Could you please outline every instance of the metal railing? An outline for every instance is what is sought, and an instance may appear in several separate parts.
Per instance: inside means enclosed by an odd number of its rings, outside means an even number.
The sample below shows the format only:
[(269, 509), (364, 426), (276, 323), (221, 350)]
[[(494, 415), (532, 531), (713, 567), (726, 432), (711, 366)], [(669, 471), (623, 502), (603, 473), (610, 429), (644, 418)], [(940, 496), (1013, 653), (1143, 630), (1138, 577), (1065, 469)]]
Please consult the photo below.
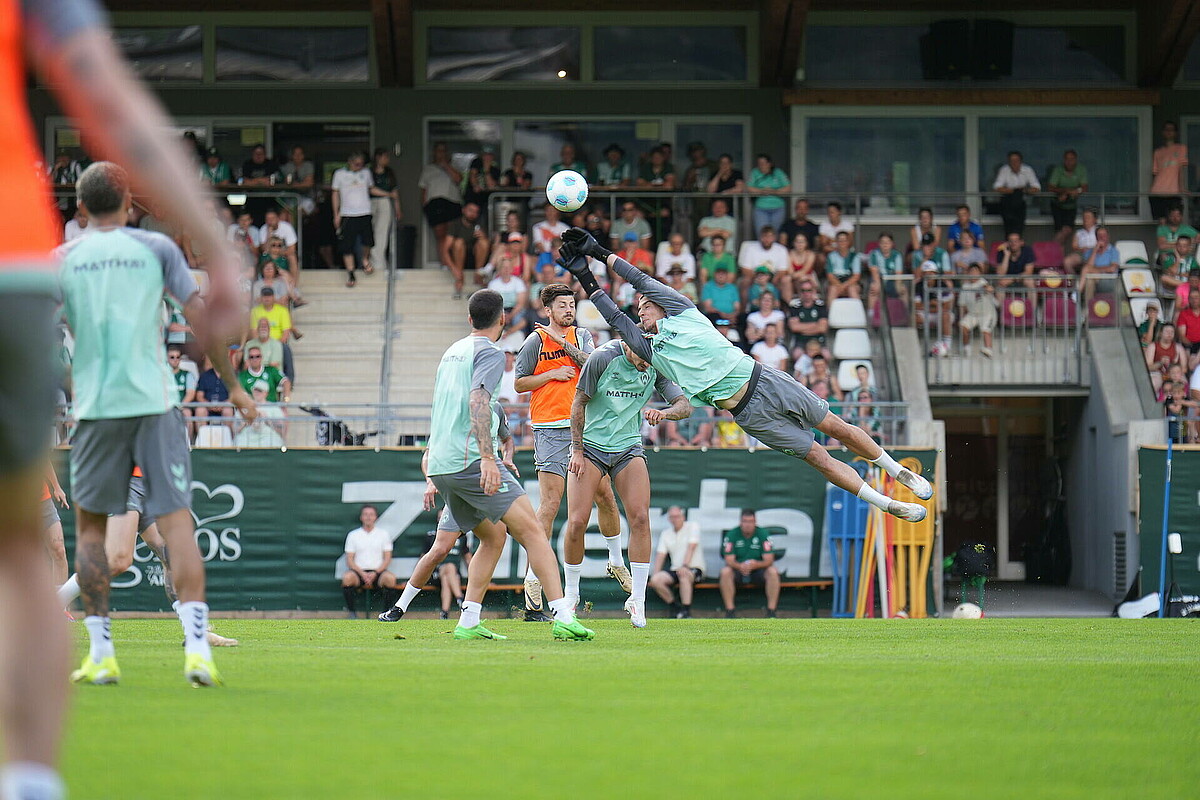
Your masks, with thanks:
[[(318, 405), (294, 402), (263, 404), (267, 408), (280, 411), (279, 417), (263, 416), (247, 436), (242, 434), (248, 427), (229, 403), (190, 403), (181, 405), (191, 428), (189, 435), (197, 447), (220, 446), (247, 449), (266, 447), (424, 446), (430, 433), (430, 407), (422, 404), (338, 404)], [(890, 444), (907, 444), (908, 403), (899, 402), (840, 402), (833, 400), (830, 408), (844, 419), (869, 431), (881, 441)], [(533, 447), (528, 403), (504, 403), (504, 408), (512, 434), (518, 447)], [(70, 444), (77, 424), (70, 405), (57, 407), (56, 422), (59, 443)], [(664, 425), (644, 428), (647, 447), (673, 448)], [(713, 432), (703, 444), (705, 448), (722, 446), (714, 424)], [(273, 426), (280, 440), (270, 444), (260, 443), (270, 437), (263, 425)], [(744, 437), (744, 448), (764, 447), (748, 437)], [(706, 421), (714, 423), (719, 419), (715, 416)], [(257, 443), (244, 444), (247, 438)], [(219, 430), (205, 432), (206, 427)]]
[[(1084, 328), (1093, 309), (1080, 303), (1091, 293), (1079, 290), (1077, 276), (1055, 274), (970, 276), (936, 274), (918, 279), (911, 276), (888, 276), (901, 303), (891, 302), (893, 313), (902, 304), (904, 315), (916, 325), (922, 337), (929, 386), (973, 385), (1082, 387), (1086, 385)], [(1106, 281), (1097, 281), (1095, 299), (1109, 296), (1111, 325), (1116, 322), (1114, 288), (1103, 284), (1120, 281), (1114, 276)], [(964, 324), (971, 326), (969, 341), (964, 341)], [(978, 289), (967, 286), (970, 281), (981, 281)], [(896, 312), (891, 314), (890, 323), (897, 326)], [(990, 336), (983, 335), (990, 326)]]
[[(956, 207), (967, 204), (975, 220), (994, 227), (1003, 223), (998, 208), (1000, 195), (994, 192), (793, 192), (777, 196), (784, 201), (784, 220), (792, 218), (796, 199), (807, 198), (810, 204), (809, 219), (818, 225), (826, 220), (826, 204), (835, 200), (843, 206), (843, 218), (856, 225), (914, 225), (920, 208), (927, 207), (933, 211), (936, 224), (946, 227), (954, 221)], [(635, 201), (658, 242), (674, 231), (689, 232), (699, 219), (709, 215), (712, 199), (723, 199), (730, 204), (729, 212), (736, 219), (738, 243), (757, 237), (753, 220), (754, 201), (765, 196), (746, 193), (668, 192), (636, 187), (615, 189), (591, 185), (585, 210), (599, 206), (606, 211), (608, 222), (618, 219), (623, 202)], [(1151, 214), (1150, 197), (1162, 197), (1138, 192), (1090, 192), (1077, 197), (1078, 214), (1085, 208), (1096, 208), (1100, 224), (1157, 224)], [(517, 191), (500, 188), (489, 194), (486, 212), (493, 233), (503, 229), (505, 213), (517, 210), (523, 221), (528, 222), (531, 208), (540, 208), (545, 202), (545, 191)], [(1050, 206), (1052, 193), (1044, 192), (1027, 198), (1027, 225), (1052, 225)], [(1189, 194), (1177, 196), (1186, 220), (1191, 220), (1193, 209)], [(897, 228), (898, 241), (907, 242), (907, 229)], [(564, 214), (565, 223), (571, 215)]]

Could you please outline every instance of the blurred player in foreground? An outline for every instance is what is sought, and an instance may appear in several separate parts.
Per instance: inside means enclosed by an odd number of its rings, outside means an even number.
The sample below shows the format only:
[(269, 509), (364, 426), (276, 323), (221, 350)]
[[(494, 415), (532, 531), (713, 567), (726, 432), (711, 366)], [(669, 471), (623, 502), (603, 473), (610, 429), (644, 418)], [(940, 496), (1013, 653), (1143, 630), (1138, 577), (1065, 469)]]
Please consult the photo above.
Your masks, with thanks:
[(504, 371), (505, 357), (495, 343), (504, 328), (504, 303), (501, 294), (487, 289), (475, 292), (469, 300), (468, 312), (472, 333), (450, 346), (441, 358), (436, 375), (426, 473), (443, 496), (458, 524), (474, 531), (480, 543), (470, 565), (466, 598), (454, 635), (456, 639), (505, 638), (488, 630), (480, 621), (483, 600), (505, 543), (504, 531), (495, 524), (502, 520), (514, 539), (526, 549), (529, 562), (540, 581), (554, 616), (552, 635), (557, 639), (590, 640), (596, 635), (578, 622), (568, 600), (563, 596), (557, 561), (526, 495), (506, 466), (498, 465), (494, 443), (500, 426), (491, 401)]
[[(853, 426), (828, 411), (828, 404), (787, 374), (759, 363), (727, 340), (687, 297), (646, 274), (598, 243), (587, 231), (576, 228), (563, 233), (562, 263), (574, 274), (609, 324), (619, 331), (635, 354), (651, 363), (663, 375), (679, 384), (692, 402), (729, 410), (740, 427), (773, 449), (807, 462), (834, 484), (901, 519), (919, 523), (928, 513), (923, 505), (892, 500), (867, 485), (852, 467), (833, 458), (814, 438), (814, 428), (844, 443), (851, 451), (882, 468), (921, 499), (929, 499), (934, 491), (926, 479), (901, 466), (861, 428)], [(639, 305), (640, 328), (599, 288), (585, 257), (600, 259), (642, 295)]]
[[(584, 552), (584, 537), (598, 483), (610, 476), (624, 506), (630, 529), (629, 552), (633, 591), (624, 606), (634, 628), (645, 628), (645, 594), (649, 574), (652, 545), (649, 519), (650, 481), (641, 438), (641, 415), (652, 425), (691, 416), (692, 408), (680, 387), (659, 374), (647, 361), (637, 356), (625, 343), (614, 339), (593, 352), (581, 372), (572, 407), (570, 474), (567, 484), (568, 512), (564, 558), (566, 594), (577, 605)], [(671, 406), (666, 411), (644, 407), (656, 390)]]
[(54, 602), (41, 542), (38, 499), (54, 403), (53, 323), (56, 287), (52, 251), (59, 240), (59, 220), (49, 201), (25, 98), (27, 57), (99, 155), (127, 164), (141, 188), (212, 257), (213, 299), (219, 317), (229, 322), (234, 308), (233, 274), (224, 239), (203, 222), (202, 207), (193, 172), (157, 103), (134, 81), (116, 49), (98, 7), (89, 0), (0, 0), (0, 103), (6, 109), (0, 131), (0, 174), (5, 179), (0, 204), (0, 394), (6, 398), (0, 423), (0, 631), (7, 645), (0, 669), (0, 725), (5, 733), (7, 764), (0, 776), (0, 795), (7, 800), (57, 800), (65, 792), (55, 767), (66, 700), (65, 684), (69, 647), (65, 621)]

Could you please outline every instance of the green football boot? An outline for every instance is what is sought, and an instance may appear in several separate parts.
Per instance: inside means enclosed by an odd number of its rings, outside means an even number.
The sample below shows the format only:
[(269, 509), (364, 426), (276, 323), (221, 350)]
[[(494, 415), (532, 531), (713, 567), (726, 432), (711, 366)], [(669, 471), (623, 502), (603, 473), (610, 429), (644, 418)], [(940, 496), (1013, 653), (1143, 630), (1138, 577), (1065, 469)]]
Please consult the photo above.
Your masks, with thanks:
[(470, 628), (466, 628), (460, 625), (456, 626), (453, 633), (453, 638), (457, 640), (478, 639), (506, 640), (508, 637), (491, 631), (485, 627), (482, 623)]

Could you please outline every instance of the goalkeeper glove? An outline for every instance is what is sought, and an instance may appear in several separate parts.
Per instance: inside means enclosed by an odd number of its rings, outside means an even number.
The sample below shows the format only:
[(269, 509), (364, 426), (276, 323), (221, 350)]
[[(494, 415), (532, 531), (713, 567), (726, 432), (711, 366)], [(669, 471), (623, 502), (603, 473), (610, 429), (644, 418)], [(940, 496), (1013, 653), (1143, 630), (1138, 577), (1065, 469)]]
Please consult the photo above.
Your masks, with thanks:
[(562, 238), (565, 249), (569, 248), (568, 252), (573, 254), (590, 256), (607, 264), (608, 257), (612, 255), (612, 251), (599, 244), (595, 238), (587, 231), (579, 228), (573, 228), (563, 233)]

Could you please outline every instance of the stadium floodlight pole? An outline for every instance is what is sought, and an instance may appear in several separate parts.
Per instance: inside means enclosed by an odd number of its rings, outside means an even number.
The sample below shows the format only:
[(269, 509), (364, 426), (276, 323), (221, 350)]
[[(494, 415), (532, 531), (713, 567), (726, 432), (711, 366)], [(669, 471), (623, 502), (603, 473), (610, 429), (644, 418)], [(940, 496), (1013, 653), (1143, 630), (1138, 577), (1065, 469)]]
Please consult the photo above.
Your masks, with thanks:
[(1162, 521), (1160, 565), (1160, 603), (1158, 617), (1165, 618), (1168, 601), (1168, 589), (1166, 584), (1168, 551), (1168, 522), (1173, 452), (1173, 437), (1171, 433), (1171, 425), (1178, 420), (1175, 416), (1167, 417), (1167, 443)]

